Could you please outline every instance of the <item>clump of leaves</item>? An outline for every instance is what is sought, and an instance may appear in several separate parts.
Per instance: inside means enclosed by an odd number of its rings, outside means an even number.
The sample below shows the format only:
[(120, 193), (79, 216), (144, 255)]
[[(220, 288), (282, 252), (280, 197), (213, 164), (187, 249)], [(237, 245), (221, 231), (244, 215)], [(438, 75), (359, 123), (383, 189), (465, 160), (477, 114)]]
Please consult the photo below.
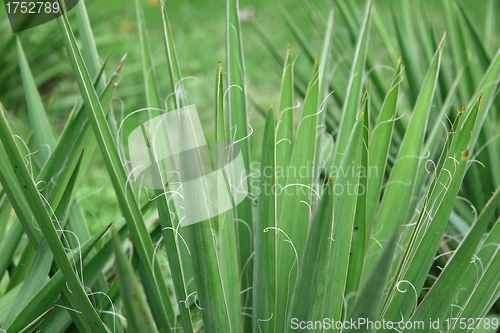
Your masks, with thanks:
[[(352, 38), (338, 38), (333, 12), (304, 1), (305, 9), (325, 36), (321, 50), (311, 46), (284, 7), (277, 4), (294, 37), (310, 61), (312, 72), (309, 80), (295, 70), (290, 45), (284, 59), (254, 22), (274, 62), (283, 62), (281, 92), (265, 116), (262, 143), (258, 168), (248, 180), (251, 194), (235, 208), (216, 217), (184, 227), (173, 206), (168, 181), (158, 190), (146, 190), (149, 198), (140, 195), (144, 189), (130, 181), (130, 172), (123, 163), (121, 141), (127, 118), (115, 114), (110, 103), (118, 84), (125, 58), (107, 79), (98, 55), (83, 1), (76, 9), (81, 39), (80, 47), (66, 16), (57, 18), (59, 29), (82, 99), (74, 107), (61, 134), (53, 133), (20, 40), (17, 40), (18, 57), (33, 136), (24, 140), (17, 135), (5, 108), (0, 105), (0, 238), (0, 276), (0, 327), (8, 332), (170, 332), (174, 330), (215, 332), (356, 331), (492, 332), (498, 328), (498, 312), (495, 307), (500, 293), (500, 247), (499, 192), (498, 79), (500, 75), (500, 50), (493, 56), (463, 6), (457, 1), (445, 1), (448, 33), (439, 38), (424, 25), (414, 21), (412, 11), (422, 11), (404, 0), (402, 16), (385, 18), (370, 0), (361, 14), (351, 2), (334, 1), (335, 13)], [(249, 142), (248, 106), (237, 0), (227, 0), (227, 59), (218, 65), (215, 90), (216, 141), (238, 144), (248, 172), (252, 164)], [(148, 117), (189, 105), (165, 3), (161, 5), (166, 55), (169, 66), (170, 98), (161, 97), (140, 1), (136, 0), (144, 91)], [(96, 145), (106, 167), (123, 217), (98, 231), (85, 219), (84, 206), (73, 197)], [(374, 65), (382, 52), (373, 51), (368, 38), (374, 34), (378, 36), (395, 65), (391, 82)], [(352, 61), (332, 64), (339, 54), (347, 54)], [(463, 48), (468, 47), (475, 61), (465, 58)]]

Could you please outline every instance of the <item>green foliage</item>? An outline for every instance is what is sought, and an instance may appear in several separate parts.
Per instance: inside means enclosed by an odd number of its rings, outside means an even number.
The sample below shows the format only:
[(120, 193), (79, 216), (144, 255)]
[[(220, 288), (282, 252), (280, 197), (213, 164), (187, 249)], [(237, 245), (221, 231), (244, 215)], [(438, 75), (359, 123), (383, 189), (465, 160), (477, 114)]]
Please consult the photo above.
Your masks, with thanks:
[[(278, 332), (309, 331), (362, 332), (489, 332), (498, 327), (500, 286), (500, 171), (499, 100), (500, 54), (488, 38), (482, 38), (475, 21), (460, 0), (444, 0), (445, 34), (442, 27), (414, 18), (428, 9), (407, 0), (401, 1), (401, 8), (388, 15), (376, 0), (367, 0), (362, 9), (352, 1), (318, 2), (303, 0), (303, 14), (310, 18), (321, 40), (315, 44), (294, 21), (295, 13), (279, 2), (277, 8), (293, 38), (282, 57), (286, 44), (275, 45), (253, 17), (252, 24), (282, 82), (275, 95), (276, 104), (252, 118), (255, 101), (249, 97), (245, 68), (243, 22), (238, 0), (226, 0), (226, 60), (214, 65), (216, 85), (204, 88), (214, 93), (215, 142), (232, 142), (240, 147), (250, 193), (238, 206), (215, 217), (183, 227), (171, 198), (179, 194), (166, 176), (173, 166), (152, 162), (153, 180), (163, 185), (153, 191), (135, 184), (127, 162), (125, 138), (134, 120), (141, 121), (188, 105), (188, 85), (181, 73), (185, 60), (178, 56), (174, 41), (176, 34), (168, 15), (170, 5), (162, 1), (157, 9), (164, 46), (153, 44), (142, 0), (135, 0), (140, 76), (145, 109), (120, 115), (112, 102), (121, 79), (125, 56), (112, 72), (101, 59), (84, 1), (75, 9), (79, 40), (75, 37), (69, 15), (57, 18), (59, 34), (80, 95), (61, 132), (54, 127), (36, 77), (30, 49), (24, 49), (19, 36), (6, 42), (10, 49), (17, 45), (17, 61), (30, 123), (29, 136), (17, 133), (17, 118), (0, 105), (0, 328), (8, 332)], [(98, 226), (87, 218), (88, 202), (74, 199), (97, 157), (104, 165), (122, 218), (111, 222), (98, 215)], [(196, 171), (200, 157), (194, 154), (180, 160), (181, 169)], [(490, 0), (486, 31), (494, 31), (494, 2)], [(156, 51), (163, 53), (166, 72), (156, 68)], [(186, 203), (186, 210), (203, 210), (208, 202)], [(156, 138), (145, 126), (143, 133), (149, 148)], [(294, 46), (301, 47), (305, 60), (298, 65)], [(249, 145), (249, 136), (262, 136), (261, 146)], [(19, 97), (15, 89), (10, 95), (0, 90), (8, 103)], [(189, 132), (190, 122), (179, 122), (179, 131)], [(195, 139), (188, 136), (180, 147), (190, 147)], [(387, 72), (377, 63), (387, 63), (395, 68)], [(308, 80), (301, 74), (305, 67), (312, 73)], [(356, 321), (357, 327), (337, 324)]]

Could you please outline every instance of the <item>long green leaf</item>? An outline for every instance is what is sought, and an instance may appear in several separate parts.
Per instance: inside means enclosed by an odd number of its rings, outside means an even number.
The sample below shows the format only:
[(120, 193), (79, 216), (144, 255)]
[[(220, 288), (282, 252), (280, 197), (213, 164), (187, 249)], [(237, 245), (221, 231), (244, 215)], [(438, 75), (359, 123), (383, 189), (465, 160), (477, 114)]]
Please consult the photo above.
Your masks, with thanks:
[(142, 280), (152, 312), (158, 327), (169, 333), (173, 323), (173, 311), (168, 296), (168, 292), (157, 261), (153, 256), (154, 249), (150, 238), (145, 227), (144, 222), (135, 198), (127, 181), (127, 177), (119, 156), (101, 105), (93, 87), (67, 18), (63, 15), (57, 19), (62, 37), (81, 93), (87, 109), (89, 118), (103, 158), (117, 196), (120, 208), (129, 228), (139, 260)]
[[(95, 77), (99, 72), (101, 65), (101, 61), (99, 57), (95, 41), (87, 11), (86, 5), (84, 0), (79, 0), (74, 9), (78, 26), (79, 35), (82, 42), (82, 55), (84, 59), (91, 77)], [(103, 74), (99, 79), (96, 91), (100, 92), (104, 89), (105, 83), (105, 76)]]
[(381, 251), (392, 233), (397, 229), (399, 225), (404, 224), (408, 219), (407, 215), (410, 207), (409, 205), (394, 205), (394, 202), (401, 202), (410, 203), (413, 189), (418, 168), (421, 158), (424, 136), (437, 82), (438, 75), (441, 61), (441, 46), (444, 40), (442, 40), (428, 71), (425, 81), (421, 89), (420, 94), (414, 108), (411, 120), (398, 153), (394, 167), (388, 180), (373, 230), (373, 237), (377, 238), (372, 240), (369, 248), (371, 252), (368, 255), (363, 274), (366, 276), (371, 270), (375, 261), (379, 256), (373, 254)]
[(314, 165), (316, 150), (316, 139), (318, 116), (319, 82), (319, 73), (318, 62), (316, 61), (306, 97), (298, 130), (295, 139), (290, 163), (287, 169), (287, 185), (281, 189), (283, 200), (282, 206), (287, 208), (282, 211), (278, 221), (278, 226), (284, 234), (279, 233), (278, 258), (278, 284), (276, 318), (276, 332), (283, 332), (287, 314), (286, 310), (295, 282), (297, 272), (296, 261), (303, 252), (306, 241), (306, 236), (311, 212), (309, 206), (313, 194), (311, 188), (314, 178)]
[[(370, 103), (369, 94), (370, 84), (368, 83), (363, 99), (361, 110), (361, 115), (363, 127), (362, 132), (361, 162), (359, 166), (359, 179), (358, 192), (356, 193), (357, 199), (351, 247), (345, 293), (347, 295), (355, 295), (360, 287), (360, 283), (366, 252), (367, 238), (367, 229), (369, 225), (367, 223), (367, 186), (369, 174), (368, 169), (369, 138), (370, 130), (369, 126), (370, 112)], [(347, 309), (354, 303), (357, 298), (354, 296), (349, 298)]]
[(254, 265), (253, 312), (253, 333), (266, 332), (274, 332), (274, 318), (276, 290), (276, 217), (276, 196), (274, 192), (276, 189), (275, 154), (276, 144), (275, 115), (272, 105), (267, 116), (264, 134), (260, 173), (260, 193), (258, 205), (258, 214), (256, 224)]
[[(147, 106), (149, 108), (161, 108), (161, 104), (159, 88), (153, 61), (151, 54), (149, 39), (147, 28), (142, 5), (140, 1), (136, 0), (135, 2), (136, 10), (136, 18), (139, 36), (139, 45), (141, 57), (142, 74)], [(149, 113), (151, 115), (151, 109)]]
[[(331, 236), (331, 244), (328, 280), (324, 298), (325, 306), (323, 312), (323, 316), (327, 316), (331, 315), (334, 320), (341, 320), (344, 307), (344, 297), (346, 288), (351, 246), (353, 239), (357, 206), (358, 197), (363, 192), (360, 181), (362, 164), (363, 156), (366, 152), (365, 142), (368, 125), (363, 124), (365, 120), (368, 121), (368, 117), (363, 117), (369, 113), (365, 111), (364, 115), (360, 113), (359, 117), (352, 130), (350, 139), (347, 146), (339, 168), (334, 170), (334, 174), (335, 180), (333, 189), (334, 195), (333, 203), (334, 209), (334, 215), (333, 228)], [(364, 219), (361, 215), (359, 219)]]
[(162, 9), (163, 29), (166, 48), (167, 60), (169, 65), (170, 73), (170, 82), (172, 90), (175, 95), (175, 108), (187, 106), (187, 103), (185, 94), (185, 90), (182, 82), (182, 78), (179, 65), (178, 60), (169, 20), (166, 9), (165, 3), (163, 0), (161, 4)]
[[(239, 0), (226, 0), (226, 50), (227, 72), (227, 99), (228, 123), (231, 142), (237, 142), (244, 160), (246, 170), (248, 171), (250, 163), (249, 142), (246, 138), (248, 134), (246, 88), (243, 49), (239, 16)], [(253, 285), (252, 280), (253, 275), (252, 244), (253, 227), (252, 224), (252, 209), (250, 199), (246, 198), (235, 208), (235, 220), (238, 221), (237, 227), (239, 250), (239, 263), (242, 274), (242, 280), (241, 287), (245, 290)], [(243, 296), (243, 306), (249, 308), (252, 303), (251, 298), (252, 293), (245, 293)], [(245, 326), (250, 330), (251, 322), (250, 317), (245, 316)]]
[(331, 235), (333, 226), (333, 202), (334, 198), (333, 189), (333, 179), (330, 179), (324, 190), (317, 210), (312, 221), (309, 235), (300, 264), (298, 277), (293, 292), (289, 313), (287, 320), (286, 331), (290, 332), (297, 329), (295, 319), (312, 321), (321, 319), (324, 313), (324, 305), (326, 294), (329, 266), (331, 259), (331, 245), (332, 241), (328, 235)]
[(342, 110), (341, 118), (339, 126), (339, 131), (336, 140), (334, 155), (335, 166), (339, 166), (347, 145), (354, 124), (358, 113), (362, 94), (364, 74), (368, 43), (368, 37), (369, 37), (372, 0), (367, 0), (363, 22), (361, 26), (355, 52), (347, 89), (346, 98)]
[[(372, 130), (369, 147), (369, 159), (367, 172), (369, 173), (367, 189), (367, 211), (366, 215), (367, 221), (367, 243), (370, 239), (374, 220), (379, 202), (384, 171), (386, 167), (392, 134), (395, 120), (403, 69), (402, 60), (400, 57), (392, 84), (383, 104), (382, 110), (379, 115), (375, 126)], [(376, 174), (371, 174), (373, 169)]]
[[(240, 283), (240, 274), (238, 260), (238, 249), (236, 228), (233, 208), (221, 214), (217, 217), (218, 221), (218, 234), (219, 256), (221, 275), (225, 295), (228, 304), (234, 304), (228, 308), (231, 326), (234, 332), (242, 330), (242, 320), (241, 297), (240, 292), (241, 288)], [(219, 62), (218, 66), (216, 96), (216, 138), (217, 142), (230, 142), (227, 125), (228, 121), (224, 103), (224, 85), (222, 67)], [(227, 190), (232, 191), (224, 185), (218, 190), (219, 202), (223, 200), (223, 195)], [(220, 158), (219, 165), (227, 165), (229, 162), (223, 153)], [(225, 172), (225, 178), (230, 176)]]
[(34, 79), (19, 37), (17, 37), (17, 43), (20, 66), (24, 89), (30, 118), (30, 122), (33, 129), (35, 142), (40, 155), (41, 165), (45, 164), (55, 146), (56, 142), (46, 113)]

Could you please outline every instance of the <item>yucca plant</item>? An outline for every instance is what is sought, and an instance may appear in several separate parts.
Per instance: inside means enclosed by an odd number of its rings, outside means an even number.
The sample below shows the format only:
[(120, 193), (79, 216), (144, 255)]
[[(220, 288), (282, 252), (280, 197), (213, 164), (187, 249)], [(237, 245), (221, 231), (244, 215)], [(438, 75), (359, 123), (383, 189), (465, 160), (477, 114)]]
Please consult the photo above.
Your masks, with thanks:
[[(17, 37), (17, 55), (30, 122), (31, 135), (22, 138), (17, 131), (16, 118), (0, 103), (0, 254), (0, 328), (5, 332), (278, 332), (305, 331), (370, 332), (496, 332), (499, 326), (500, 266), (500, 176), (499, 106), (500, 50), (493, 56), (489, 40), (483, 39), (460, 0), (444, 0), (447, 31), (444, 35), (411, 17), (426, 10), (405, 0), (400, 15), (389, 15), (368, 0), (362, 11), (351, 2), (316, 3), (303, 0), (304, 8), (324, 40), (320, 49), (310, 44), (285, 6), (276, 4), (294, 38), (284, 57), (255, 20), (251, 22), (283, 77), (276, 102), (264, 111), (265, 121), (249, 126), (248, 113), (256, 107), (248, 102), (238, 0), (226, 0), (226, 59), (215, 67), (214, 140), (239, 147), (247, 177), (241, 181), (249, 193), (235, 208), (186, 226), (174, 198), (180, 191), (166, 174), (177, 170), (154, 156), (155, 137), (148, 126), (142, 126), (155, 189), (148, 189), (134, 182), (126, 138), (137, 125), (189, 106), (189, 98), (167, 13), (168, 4), (162, 2), (158, 15), (162, 17), (165, 54), (169, 73), (156, 72), (146, 23), (141, 0), (135, 1), (145, 104), (141, 109), (124, 115), (114, 111), (112, 100), (126, 62), (125, 56), (112, 72), (100, 59), (83, 0), (75, 9), (80, 41), (76, 39), (67, 15), (55, 19), (81, 96), (68, 116), (62, 133), (53, 132), (21, 41)], [(91, 223), (85, 215), (85, 202), (74, 199), (89, 170), (93, 170), (94, 151), (106, 168), (123, 219)], [(309, 63), (310, 79), (305, 79), (304, 64), (296, 67), (292, 49), (299, 45)], [(198, 172), (199, 154), (180, 162), (180, 172)], [(186, 202), (187, 214), (203, 214), (207, 201)], [(392, 60), (390, 77), (377, 65), (385, 54)], [(261, 147), (250, 146), (249, 137), (262, 136)], [(190, 124), (179, 122), (180, 130), (190, 133)], [(171, 91), (163, 97), (163, 82)], [(369, 44), (370, 37), (380, 40), (375, 46)], [(179, 142), (182, 147), (194, 142)]]

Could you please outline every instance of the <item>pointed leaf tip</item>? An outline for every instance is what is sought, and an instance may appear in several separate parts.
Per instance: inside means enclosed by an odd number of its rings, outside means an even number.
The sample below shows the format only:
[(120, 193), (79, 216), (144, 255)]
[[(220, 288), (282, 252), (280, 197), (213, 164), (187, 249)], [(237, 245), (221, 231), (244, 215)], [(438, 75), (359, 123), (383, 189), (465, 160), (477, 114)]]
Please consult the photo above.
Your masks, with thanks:
[(462, 153), (462, 159), (467, 159), (469, 156), (469, 149), (467, 146), (466, 150)]

